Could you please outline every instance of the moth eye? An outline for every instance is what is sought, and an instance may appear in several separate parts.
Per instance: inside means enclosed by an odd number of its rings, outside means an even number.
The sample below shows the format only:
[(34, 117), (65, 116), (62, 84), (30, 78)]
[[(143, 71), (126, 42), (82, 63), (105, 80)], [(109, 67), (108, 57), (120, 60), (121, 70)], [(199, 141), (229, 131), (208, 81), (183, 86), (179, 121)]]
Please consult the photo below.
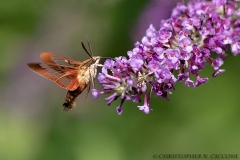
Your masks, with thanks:
[(91, 63), (92, 63), (92, 64), (96, 62), (96, 60), (94, 58)]

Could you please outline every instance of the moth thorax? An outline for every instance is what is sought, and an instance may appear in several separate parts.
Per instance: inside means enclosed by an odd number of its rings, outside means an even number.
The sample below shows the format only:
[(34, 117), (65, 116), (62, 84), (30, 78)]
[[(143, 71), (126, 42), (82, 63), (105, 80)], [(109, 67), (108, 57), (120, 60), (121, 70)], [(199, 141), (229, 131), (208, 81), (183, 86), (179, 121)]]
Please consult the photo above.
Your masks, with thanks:
[(79, 70), (78, 77), (77, 77), (80, 83), (84, 82), (82, 81), (86, 82), (89, 82), (90, 79), (91, 81), (91, 79), (96, 77), (97, 73), (97, 68), (99, 64), (100, 58), (99, 56), (95, 56), (97, 57), (92, 57), (92, 63), (88, 66), (83, 66), (81, 70)]
[(97, 69), (100, 59), (100, 57), (98, 56), (92, 57), (93, 59), (93, 63), (92, 64), (89, 68), (90, 71), (89, 71), (92, 77), (95, 78), (97, 73)]

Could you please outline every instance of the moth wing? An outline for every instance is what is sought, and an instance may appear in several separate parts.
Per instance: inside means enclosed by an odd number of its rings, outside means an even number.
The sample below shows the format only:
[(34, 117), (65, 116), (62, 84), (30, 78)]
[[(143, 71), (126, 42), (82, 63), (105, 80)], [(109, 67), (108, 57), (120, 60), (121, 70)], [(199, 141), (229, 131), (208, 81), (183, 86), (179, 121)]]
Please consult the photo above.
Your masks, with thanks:
[(76, 70), (68, 70), (70, 69), (63, 66), (60, 67), (56, 65), (52, 65), (43, 63), (28, 63), (28, 67), (36, 73), (48, 79), (53, 81), (59, 86), (65, 89), (70, 90), (74, 90), (79, 86), (79, 82), (77, 78), (78, 74), (78, 71)]
[(28, 67), (38, 74), (48, 79), (53, 81), (58, 85), (63, 88), (70, 90), (74, 90), (79, 86), (79, 82), (77, 78), (78, 74), (78, 70), (81, 63), (57, 54), (48, 52), (45, 52), (40, 55), (41, 58), (44, 63), (28, 63)]
[(65, 57), (55, 53), (48, 52), (44, 52), (40, 54), (40, 57), (44, 63), (49, 64), (55, 64), (63, 66), (70, 67), (78, 69), (81, 63), (81, 62), (69, 59), (70, 58)]
[(29, 63), (27, 64), (30, 69), (41, 76), (43, 76), (43, 77), (53, 81), (55, 82), (60, 74), (60, 73), (49, 67), (46, 64), (42, 63)]
[(80, 85), (77, 75), (78, 77), (78, 71), (70, 71), (72, 72), (67, 72), (67, 73), (63, 75), (55, 81), (57, 85), (59, 85), (61, 87), (71, 91), (76, 90), (79, 86)]

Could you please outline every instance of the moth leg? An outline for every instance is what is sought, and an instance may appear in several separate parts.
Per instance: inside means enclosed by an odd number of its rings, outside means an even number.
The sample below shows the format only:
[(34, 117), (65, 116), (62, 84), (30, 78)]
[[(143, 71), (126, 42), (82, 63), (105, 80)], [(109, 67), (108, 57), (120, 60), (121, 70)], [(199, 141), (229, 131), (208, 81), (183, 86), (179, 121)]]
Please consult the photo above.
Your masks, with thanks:
[[(90, 70), (89, 68), (89, 73), (90, 77), (89, 82), (92, 83), (93, 88), (94, 88), (93, 77), (91, 74)], [(87, 93), (84, 99), (85, 101), (86, 99), (87, 98), (90, 91), (91, 85), (89, 83)]]
[[(95, 78), (91, 75), (90, 68), (89, 70), (90, 80), (92, 84), (93, 90), (95, 86)], [(94, 72), (93, 75), (97, 74), (95, 73), (96, 71), (94, 68)]]
[[(93, 90), (95, 87), (95, 79), (92, 75), (91, 78), (91, 79), (93, 86)], [(96, 70), (93, 71), (96, 72)], [(95, 72), (94, 75), (96, 74)]]
[(90, 91), (90, 85), (88, 85), (88, 88), (87, 93), (84, 99), (85, 101), (86, 99), (87, 98)]

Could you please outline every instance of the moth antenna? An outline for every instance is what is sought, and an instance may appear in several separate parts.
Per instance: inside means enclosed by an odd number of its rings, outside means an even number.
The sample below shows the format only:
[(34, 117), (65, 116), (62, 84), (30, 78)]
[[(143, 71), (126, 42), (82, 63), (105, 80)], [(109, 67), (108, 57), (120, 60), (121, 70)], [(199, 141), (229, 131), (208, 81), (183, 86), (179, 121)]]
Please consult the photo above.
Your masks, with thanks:
[(92, 56), (87, 50), (83, 42), (81, 42), (81, 44), (86, 53), (92, 58)]
[(90, 37), (88, 35), (88, 45), (91, 55), (92, 57), (93, 55), (93, 54), (90, 43)]

